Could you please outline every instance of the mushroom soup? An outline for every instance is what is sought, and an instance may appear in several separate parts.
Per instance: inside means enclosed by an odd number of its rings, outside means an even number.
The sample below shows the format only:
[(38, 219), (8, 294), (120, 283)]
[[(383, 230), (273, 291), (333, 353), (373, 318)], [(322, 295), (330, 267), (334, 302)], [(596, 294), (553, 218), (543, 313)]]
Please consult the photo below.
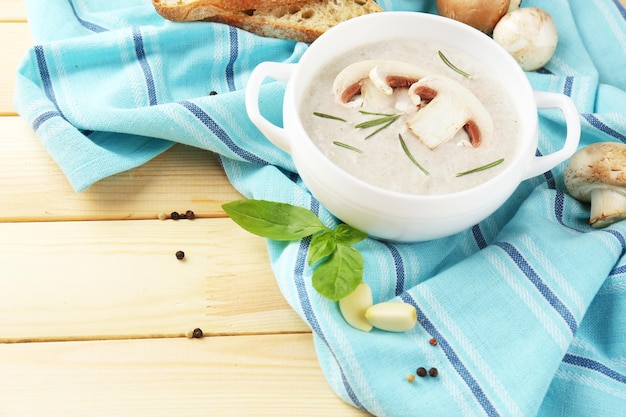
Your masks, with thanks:
[(330, 160), (352, 175), (379, 187), (410, 194), (440, 194), (460, 191), (477, 185), (498, 174), (514, 156), (519, 141), (515, 107), (505, 88), (490, 75), (488, 66), (459, 51), (436, 44), (411, 40), (391, 43), (387, 41), (354, 50), (337, 58), (319, 71), (314, 84), (308, 86), (299, 110), (303, 126), (314, 143)]

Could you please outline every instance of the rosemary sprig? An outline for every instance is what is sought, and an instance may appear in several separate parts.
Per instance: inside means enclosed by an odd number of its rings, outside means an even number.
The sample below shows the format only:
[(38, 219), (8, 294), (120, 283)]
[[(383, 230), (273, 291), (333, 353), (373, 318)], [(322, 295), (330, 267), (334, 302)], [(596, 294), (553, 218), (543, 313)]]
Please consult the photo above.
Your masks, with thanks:
[(413, 156), (402, 137), (401, 134), (398, 134), (399, 140), (403, 150), (410, 160), (426, 175), (430, 175), (430, 174)]
[(383, 113), (371, 112), (364, 110), (360, 110), (358, 111), (362, 114), (370, 115), (387, 116), (396, 116), (393, 114)]
[(496, 166), (500, 164), (504, 161), (504, 157), (495, 161), (485, 165), (479, 167), (474, 169), (459, 173), (456, 174), (456, 177), (460, 177), (466, 175), (471, 174), (489, 169)]
[(448, 58), (444, 55), (442, 51), (439, 50), (438, 53), (439, 56), (446, 65), (461, 75), (465, 77), (469, 77), (471, 76), (467, 72), (463, 71), (458, 68), (448, 60)]
[(389, 122), (377, 129), (373, 132), (364, 138), (366, 140), (375, 135), (381, 131), (386, 128), (393, 123), (396, 119), (394, 117), (394, 119), (389, 121)]
[(381, 126), (373, 132), (364, 138), (368, 139), (375, 135), (384, 129), (388, 127), (401, 116), (401, 114), (387, 115), (376, 113), (371, 113), (360, 111), (365, 114), (370, 114), (383, 115), (383, 117), (370, 120), (355, 125), (355, 128), (363, 129), (377, 126)]
[(324, 118), (346, 122), (346, 120), (342, 118), (335, 116), (319, 112), (313, 112), (314, 115), (318, 117)]
[(359, 153), (363, 153), (363, 151), (357, 148), (342, 142), (337, 141), (333, 141), (333, 144), (338, 145), (336, 146), (342, 147), (349, 150)]
[(396, 114), (394, 115), (390, 115), (379, 118), (366, 121), (355, 125), (355, 128), (367, 128), (376, 126), (390, 122), (394, 121), (400, 117), (400, 114)]

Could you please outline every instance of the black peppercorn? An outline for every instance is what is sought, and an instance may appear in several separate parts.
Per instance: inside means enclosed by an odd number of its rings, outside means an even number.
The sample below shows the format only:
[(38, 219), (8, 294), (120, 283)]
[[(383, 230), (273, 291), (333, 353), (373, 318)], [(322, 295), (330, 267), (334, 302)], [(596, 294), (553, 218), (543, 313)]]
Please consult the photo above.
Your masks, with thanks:
[(203, 331), (199, 328), (195, 328), (192, 333), (192, 338), (202, 338), (203, 336)]
[(170, 218), (174, 220), (178, 220), (180, 218), (180, 214), (177, 212), (175, 211), (170, 214)]
[(191, 210), (187, 210), (185, 214), (185, 218), (191, 220), (195, 218), (195, 213)]
[(428, 374), (432, 377), (437, 377), (438, 373), (438, 372), (437, 368), (433, 368), (435, 367), (429, 369)]
[(418, 367), (416, 371), (417, 375), (421, 377), (425, 377), (427, 374), (427, 372), (425, 368), (423, 367)]
[(186, 254), (182, 251), (177, 251), (176, 254), (175, 253), (177, 259), (180, 260), (184, 259), (185, 255)]

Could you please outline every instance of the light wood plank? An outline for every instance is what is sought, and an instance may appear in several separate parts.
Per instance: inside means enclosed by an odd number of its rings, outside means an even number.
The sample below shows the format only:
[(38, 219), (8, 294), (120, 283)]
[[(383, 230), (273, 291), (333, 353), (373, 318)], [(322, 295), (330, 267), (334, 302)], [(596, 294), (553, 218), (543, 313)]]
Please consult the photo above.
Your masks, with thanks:
[(189, 340), (182, 339), (18, 344), (0, 346), (0, 415), (13, 417), (30, 416), (62, 417), (107, 416), (159, 417), (218, 416), (298, 416), (303, 417), (362, 416), (366, 414), (342, 402), (331, 390), (324, 378), (314, 352), (311, 335), (219, 337)]
[(26, 22), (26, 13), (23, 0), (2, 0), (2, 7), (0, 7), (0, 22)]
[(13, 97), (15, 88), (16, 76), (16, 72), (19, 64), (28, 49), (32, 44), (32, 40), (27, 23), (23, 22), (2, 22), (0, 25), (0, 39), (3, 39), (2, 46), (0, 50), (2, 57), (0, 61), (0, 116), (5, 115), (16, 115), (13, 105)]
[(207, 151), (179, 144), (153, 160), (139, 167), (102, 180), (83, 193), (74, 192), (63, 173), (39, 141), (30, 127), (21, 117), (0, 117), (0, 129), (4, 132), (0, 136), (0, 221), (43, 221), (121, 219), (155, 219), (160, 212), (165, 212), (193, 210), (198, 217), (225, 217), (221, 204), (243, 197), (233, 188), (214, 155)]
[[(0, 343), (52, 340), (143, 338), (171, 336), (181, 336), (198, 326), (207, 334), (235, 334), (309, 332), (308, 328), (289, 306), (280, 293), (270, 267), (265, 241), (241, 229), (229, 219), (197, 219), (193, 220), (172, 220), (17, 223), (0, 223)], [(178, 261), (174, 255), (179, 249), (185, 252), (184, 260)]]

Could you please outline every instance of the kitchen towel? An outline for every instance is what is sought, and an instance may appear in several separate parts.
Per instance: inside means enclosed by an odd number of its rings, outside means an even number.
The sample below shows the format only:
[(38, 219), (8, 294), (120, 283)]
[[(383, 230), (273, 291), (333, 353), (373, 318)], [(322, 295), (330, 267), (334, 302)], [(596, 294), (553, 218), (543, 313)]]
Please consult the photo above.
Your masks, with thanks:
[[(371, 285), (376, 302), (394, 299), (415, 305), (420, 319), (415, 329), (406, 333), (360, 332), (345, 324), (335, 304), (321, 297), (311, 288), (311, 270), (305, 262), (309, 239), (290, 243), (267, 241), (271, 264), (282, 294), (312, 330), (319, 362), (331, 388), (348, 403), (377, 416), (469, 416), (540, 417), (626, 416), (626, 221), (595, 231), (586, 224), (590, 208), (570, 198), (563, 187), (563, 163), (543, 175), (524, 181), (498, 212), (468, 230), (446, 238), (415, 244), (396, 244), (368, 238), (357, 245), (365, 260), (364, 281)], [(78, 192), (102, 178), (138, 166), (179, 142), (216, 152), (232, 184), (246, 197), (285, 202), (311, 209), (330, 227), (338, 223), (304, 188), (289, 156), (269, 143), (245, 116), (244, 89), (251, 70), (262, 61), (296, 62), (306, 50), (307, 44), (260, 37), (223, 25), (208, 23), (172, 23), (156, 14), (149, 0), (64, 0), (50, 1), (24, 0), (35, 43), (18, 68), (15, 105)], [(522, 7), (538, 6), (549, 12), (558, 24), (559, 45), (554, 57), (542, 70), (526, 73), (534, 89), (570, 95), (580, 113), (582, 125), (581, 147), (597, 141), (626, 142), (626, 11), (618, 0), (524, 0)], [(538, 153), (550, 153), (561, 147), (565, 125), (555, 112), (541, 110)], [(262, 112), (271, 120), (281, 124), (283, 82), (266, 82), (261, 93)], [(383, 9), (437, 13), (433, 0), (380, 1)], [(438, 377), (418, 378), (412, 385), (405, 378), (419, 367), (438, 368)]]

